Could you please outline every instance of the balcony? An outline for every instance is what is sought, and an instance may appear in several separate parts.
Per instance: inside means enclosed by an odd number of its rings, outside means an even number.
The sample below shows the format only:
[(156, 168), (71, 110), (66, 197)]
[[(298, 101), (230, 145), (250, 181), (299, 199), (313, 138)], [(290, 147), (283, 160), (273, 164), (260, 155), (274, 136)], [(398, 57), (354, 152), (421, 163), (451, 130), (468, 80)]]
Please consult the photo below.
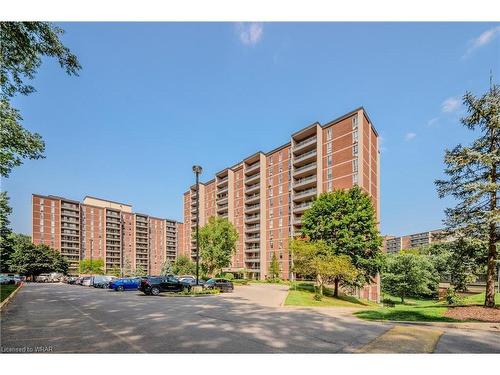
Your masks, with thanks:
[(294, 217), (293, 220), (293, 225), (296, 226), (300, 226), (302, 225), (301, 218), (302, 217), (296, 218), (298, 217)]
[(259, 222), (260, 220), (260, 215), (258, 214), (254, 214), (256, 215), (249, 215), (245, 216), (245, 223), (249, 224)]
[(61, 210), (61, 215), (72, 217), (79, 218), (79, 213), (77, 211)]
[(217, 178), (217, 187), (222, 186), (225, 184), (227, 184), (228, 180), (228, 176), (226, 176), (222, 178)]
[(251, 185), (247, 186), (246, 191), (244, 192), (249, 193), (254, 193), (260, 190), (260, 183), (258, 183)]
[(260, 167), (260, 162), (256, 162), (256, 163), (246, 166), (245, 170), (245, 174), (248, 175), (253, 172), (258, 170)]
[(249, 235), (245, 237), (245, 242), (250, 243), (259, 243), (260, 241), (260, 235), (253, 235), (251, 236)]
[(246, 196), (245, 201), (247, 204), (259, 202), (260, 198), (260, 194), (258, 192), (257, 194), (253, 194), (248, 196)]
[(251, 176), (245, 178), (245, 183), (248, 187), (248, 185), (253, 185), (260, 181), (260, 173), (258, 173)]
[(307, 202), (300, 204), (294, 205), (294, 207), (293, 211), (298, 213), (302, 213), (303, 212), (312, 206), (312, 201), (308, 202)]
[(246, 257), (245, 259), (245, 262), (260, 263), (260, 256), (254, 256), (250, 257)]
[(315, 163), (317, 162), (312, 162), (314, 163), (307, 164), (299, 168), (294, 168), (293, 172), (293, 176), (297, 178), (304, 177), (313, 173), (310, 172), (315, 172), (317, 164)]
[(316, 188), (311, 188), (309, 189), (303, 190), (294, 194), (293, 197), (293, 201), (298, 201), (306, 199), (312, 197), (316, 196), (317, 190)]
[(250, 246), (252, 247), (249, 247), (245, 248), (245, 253), (256, 253), (260, 252), (260, 247)]
[(222, 205), (218, 205), (217, 210), (218, 214), (220, 212), (224, 212), (228, 210), (228, 203)]
[(315, 175), (313, 175), (311, 176), (299, 179), (294, 181), (293, 188), (295, 190), (299, 188), (303, 188), (302, 189), (310, 187), (315, 185), (317, 181), (317, 176)]
[(294, 158), (293, 162), (294, 166), (299, 167), (311, 161), (316, 160), (317, 153), (316, 149), (309, 151)]
[(228, 188), (227, 186), (219, 189), (217, 189), (217, 194), (223, 194), (228, 192)]
[(256, 224), (258, 225), (247, 225), (245, 229), (245, 232), (248, 233), (252, 233), (259, 232), (260, 230), (260, 224)]
[(220, 205), (227, 204), (228, 202), (228, 195), (226, 195), (222, 197), (218, 197), (217, 204)]
[(317, 138), (314, 134), (314, 136), (307, 138), (306, 139), (301, 141), (294, 144), (293, 149), (294, 154), (296, 154), (302, 151), (304, 151), (308, 150), (312, 148), (312, 146), (316, 147)]
[(248, 213), (254, 213), (260, 211), (260, 204), (253, 204), (255, 205), (250, 205), (245, 207), (245, 212)]

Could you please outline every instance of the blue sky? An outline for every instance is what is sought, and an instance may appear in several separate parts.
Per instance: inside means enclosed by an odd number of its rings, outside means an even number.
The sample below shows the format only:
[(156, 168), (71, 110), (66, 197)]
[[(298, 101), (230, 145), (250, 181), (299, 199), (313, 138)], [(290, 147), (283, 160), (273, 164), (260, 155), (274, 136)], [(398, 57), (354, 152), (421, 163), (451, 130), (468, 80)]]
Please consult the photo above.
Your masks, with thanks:
[(31, 193), (52, 194), (80, 200), (87, 194), (132, 204), (135, 211), (182, 220), (182, 194), (193, 181), (191, 165), (200, 164), (205, 168), (202, 180), (207, 181), (218, 171), (259, 150), (267, 151), (288, 141), (290, 134), (316, 121), (324, 123), (360, 106), (364, 106), (382, 138), (381, 171), (381, 229), (383, 234), (402, 234), (440, 228), (444, 209), (451, 201), (438, 199), (433, 182), (442, 176), (444, 148), (471, 141), (473, 134), (457, 124), (463, 110), (460, 97), (468, 90), (479, 95), (488, 89), (490, 68), (498, 82), (500, 54), (500, 25), (492, 23), (212, 23), (61, 23), (66, 32), (62, 40), (78, 56), (83, 68), (79, 77), (68, 77), (52, 59), (45, 61), (33, 83), (38, 92), (26, 97), (16, 97), (13, 102), (23, 113), (25, 127), (42, 134), (46, 143), (46, 159), (27, 161), (2, 182), (2, 189), (9, 191), (14, 212), (10, 220), (15, 231), (31, 234)]

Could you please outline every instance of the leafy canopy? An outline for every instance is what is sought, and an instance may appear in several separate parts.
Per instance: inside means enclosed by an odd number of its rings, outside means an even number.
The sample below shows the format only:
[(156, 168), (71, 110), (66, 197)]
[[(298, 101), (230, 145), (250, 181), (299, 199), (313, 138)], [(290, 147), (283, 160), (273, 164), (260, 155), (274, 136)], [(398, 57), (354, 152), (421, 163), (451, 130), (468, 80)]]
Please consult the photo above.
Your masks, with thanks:
[(378, 232), (375, 211), (370, 197), (357, 186), (347, 190), (336, 190), (332, 192), (321, 194), (305, 212), (302, 218), (302, 235), (313, 241), (324, 241), (331, 250), (333, 255), (346, 255), (350, 258), (351, 262), (359, 271), (358, 280), (359, 284), (370, 282), (370, 278), (376, 275), (382, 267), (384, 258), (381, 249), (382, 239)]
[(408, 252), (404, 252), (394, 255), (388, 256), (386, 267), (382, 275), (382, 289), (386, 292), (399, 297), (404, 304), (404, 298), (412, 296), (416, 297), (432, 295), (437, 292), (439, 282), (439, 278), (429, 258), (428, 257)]
[[(352, 263), (350, 257), (344, 254), (338, 255), (333, 255), (328, 245), (322, 241), (311, 242), (303, 239), (294, 239), (290, 241), (290, 249), (293, 253), (294, 265), (293, 267), (294, 271), (301, 275), (315, 278), (319, 289), (319, 294), (323, 295), (323, 284), (335, 281), (343, 283), (352, 283), (358, 275), (358, 271)], [(335, 296), (339, 295), (336, 287)]]
[(177, 257), (175, 261), (172, 263), (171, 272), (172, 273), (176, 275), (192, 275), (196, 273), (196, 266), (194, 262), (187, 256), (182, 255)]
[(68, 263), (64, 257), (57, 251), (46, 245), (36, 245), (31, 242), (31, 238), (29, 236), (18, 234), (13, 234), (13, 246), (14, 250), (10, 257), (8, 265), (11, 271), (26, 275), (36, 276), (42, 273), (54, 272), (58, 272), (66, 274), (68, 270)]
[(210, 217), (207, 224), (200, 229), (199, 236), (200, 258), (209, 275), (213, 275), (216, 270), (222, 271), (222, 268), (227, 267), (231, 264), (231, 259), (236, 250), (236, 243), (238, 239), (238, 232), (232, 223), (227, 219), (219, 217)]
[(104, 260), (101, 258), (95, 258), (97, 259), (92, 259), (92, 261), (89, 259), (84, 259), (79, 261), (79, 273), (84, 274), (104, 274)]

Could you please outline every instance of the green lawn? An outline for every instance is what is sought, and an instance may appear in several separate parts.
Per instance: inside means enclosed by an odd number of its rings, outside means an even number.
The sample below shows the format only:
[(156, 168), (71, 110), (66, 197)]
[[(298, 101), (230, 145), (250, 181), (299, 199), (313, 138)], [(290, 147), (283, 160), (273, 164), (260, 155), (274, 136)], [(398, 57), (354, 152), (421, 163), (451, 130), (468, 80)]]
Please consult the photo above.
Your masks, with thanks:
[[(405, 305), (401, 304), (400, 299), (395, 297), (387, 297), (395, 302), (395, 307), (391, 308), (386, 308), (382, 307), (378, 309), (365, 310), (354, 313), (360, 318), (370, 320), (383, 320), (406, 321), (424, 321), (447, 322), (456, 322), (457, 320), (443, 316), (448, 309), (446, 302), (433, 300), (409, 299), (405, 300)], [(463, 303), (465, 305), (482, 305), (484, 301), (484, 293), (466, 297)], [(496, 294), (496, 302), (500, 301), (500, 294)]]
[(1, 285), (0, 288), (0, 302), (3, 302), (14, 290), (18, 288), (18, 285)]
[(338, 298), (333, 298), (333, 292), (330, 288), (325, 288), (324, 293), (325, 294), (321, 301), (314, 300), (314, 285), (309, 283), (299, 283), (294, 286), (291, 286), (287, 297), (285, 301), (285, 305), (290, 306), (325, 307), (348, 307), (359, 308), (377, 306), (377, 305), (371, 302), (354, 298), (356, 297), (346, 296), (341, 296)]

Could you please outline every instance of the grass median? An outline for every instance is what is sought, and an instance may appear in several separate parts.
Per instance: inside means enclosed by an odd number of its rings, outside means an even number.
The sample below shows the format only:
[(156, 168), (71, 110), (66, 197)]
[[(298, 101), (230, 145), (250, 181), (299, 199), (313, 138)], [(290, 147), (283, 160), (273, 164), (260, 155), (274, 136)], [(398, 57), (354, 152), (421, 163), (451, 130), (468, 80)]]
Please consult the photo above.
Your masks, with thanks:
[(324, 296), (319, 301), (314, 298), (315, 294), (315, 289), (313, 283), (298, 283), (291, 286), (287, 297), (285, 301), (285, 306), (323, 307), (336, 307), (359, 308), (370, 308), (378, 306), (375, 303), (350, 296), (345, 296), (333, 297), (333, 289), (325, 287), (324, 290)]
[(8, 284), (10, 285), (0, 285), (0, 302), (2, 302), (12, 293), (20, 286), (18, 285)]
[[(408, 321), (439, 322), (462, 322), (461, 321), (444, 315), (451, 307), (444, 301), (424, 299), (407, 299), (403, 305), (398, 297), (386, 296), (385, 298), (394, 301), (394, 307), (384, 307), (376, 309), (365, 310), (354, 313), (357, 317), (368, 320)], [(460, 305), (463, 306), (481, 306), (484, 301), (484, 293), (466, 297)], [(500, 303), (500, 294), (496, 293), (496, 304)]]

